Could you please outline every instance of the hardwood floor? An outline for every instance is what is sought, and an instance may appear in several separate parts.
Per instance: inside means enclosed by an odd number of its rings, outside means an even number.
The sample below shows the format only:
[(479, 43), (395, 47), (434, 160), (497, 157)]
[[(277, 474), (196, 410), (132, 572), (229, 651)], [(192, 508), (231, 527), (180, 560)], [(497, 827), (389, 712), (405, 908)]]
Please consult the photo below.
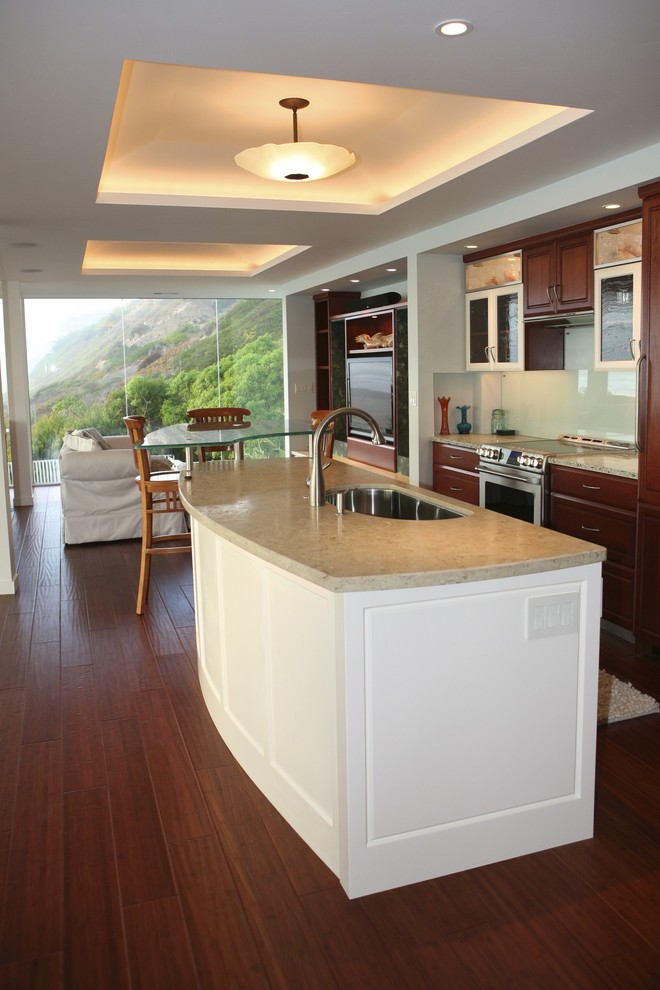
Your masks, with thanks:
[[(190, 561), (182, 557), (155, 559), (148, 612), (142, 620), (133, 613), (140, 555), (136, 542), (61, 547), (59, 488), (40, 488), (33, 508), (13, 513), (20, 580), (19, 594), (0, 598), (0, 875), (3, 879), (0, 933), (0, 986), (5, 990), (122, 990), (126, 988), (328, 990), (332, 988), (487, 990), (618, 988), (646, 990), (660, 986), (660, 715), (599, 728), (595, 838), (584, 842), (349, 902), (336, 879), (281, 820), (236, 764), (207, 715), (197, 682)], [(602, 644), (602, 666), (660, 698), (660, 660), (608, 634)]]

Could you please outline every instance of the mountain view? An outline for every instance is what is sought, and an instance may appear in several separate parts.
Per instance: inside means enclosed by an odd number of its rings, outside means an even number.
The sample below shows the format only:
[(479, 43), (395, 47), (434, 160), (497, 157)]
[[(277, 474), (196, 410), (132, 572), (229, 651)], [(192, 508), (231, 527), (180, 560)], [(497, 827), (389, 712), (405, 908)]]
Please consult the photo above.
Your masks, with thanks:
[(32, 413), (33, 455), (37, 460), (57, 457), (65, 430), (93, 426), (106, 435), (126, 432), (122, 417), (132, 413), (146, 416), (148, 430), (183, 420), (188, 407), (245, 405), (255, 418), (266, 418), (283, 414), (282, 318), (280, 301), (265, 300), (147, 299), (125, 302), (89, 326), (61, 336), (29, 372)]

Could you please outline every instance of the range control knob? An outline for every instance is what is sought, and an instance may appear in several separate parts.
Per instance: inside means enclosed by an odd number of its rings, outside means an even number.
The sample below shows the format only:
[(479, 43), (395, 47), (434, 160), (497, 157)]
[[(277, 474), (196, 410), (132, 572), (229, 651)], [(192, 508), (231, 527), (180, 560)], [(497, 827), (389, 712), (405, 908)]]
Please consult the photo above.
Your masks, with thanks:
[(499, 448), (487, 445), (483, 445), (478, 450), (479, 456), (485, 459), (493, 461), (499, 460), (500, 453)]

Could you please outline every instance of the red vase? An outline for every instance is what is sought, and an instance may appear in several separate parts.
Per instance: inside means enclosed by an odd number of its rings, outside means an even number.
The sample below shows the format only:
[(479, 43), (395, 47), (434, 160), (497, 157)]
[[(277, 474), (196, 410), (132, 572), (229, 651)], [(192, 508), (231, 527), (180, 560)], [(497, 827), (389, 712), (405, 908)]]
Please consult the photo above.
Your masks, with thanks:
[(441, 407), (441, 422), (440, 435), (449, 435), (450, 433), (448, 422), (448, 409), (451, 398), (442, 396), (437, 399)]

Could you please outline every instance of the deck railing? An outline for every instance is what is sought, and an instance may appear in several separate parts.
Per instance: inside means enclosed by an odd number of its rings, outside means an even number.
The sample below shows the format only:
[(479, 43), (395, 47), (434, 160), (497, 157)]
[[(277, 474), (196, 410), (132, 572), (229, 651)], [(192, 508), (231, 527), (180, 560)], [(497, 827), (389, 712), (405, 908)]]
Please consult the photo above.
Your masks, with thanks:
[[(33, 484), (36, 486), (53, 485), (60, 484), (60, 480), (59, 459), (46, 459), (44, 460), (33, 460), (32, 464)], [(13, 487), (13, 466), (11, 461), (8, 461), (8, 469), (9, 485)]]

